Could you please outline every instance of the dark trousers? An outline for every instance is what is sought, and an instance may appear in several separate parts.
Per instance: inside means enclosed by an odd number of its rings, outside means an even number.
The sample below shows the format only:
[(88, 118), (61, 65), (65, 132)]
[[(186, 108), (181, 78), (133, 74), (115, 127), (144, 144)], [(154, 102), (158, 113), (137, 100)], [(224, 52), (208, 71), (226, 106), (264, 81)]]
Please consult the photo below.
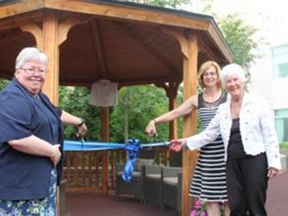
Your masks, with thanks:
[(227, 185), (229, 204), (231, 211), (230, 216), (267, 216), (265, 207), (266, 197), (266, 193), (268, 185), (267, 168), (268, 167), (267, 162), (266, 154), (262, 153), (262, 154), (255, 156), (248, 156), (241, 158), (228, 158), (226, 167), (227, 169)]

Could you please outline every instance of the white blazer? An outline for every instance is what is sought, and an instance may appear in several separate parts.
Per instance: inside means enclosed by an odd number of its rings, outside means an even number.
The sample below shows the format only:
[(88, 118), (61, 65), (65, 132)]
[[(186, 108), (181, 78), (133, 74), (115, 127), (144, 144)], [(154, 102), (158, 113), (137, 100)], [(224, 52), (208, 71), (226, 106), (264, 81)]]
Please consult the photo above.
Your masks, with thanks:
[[(269, 110), (268, 106), (264, 99), (245, 92), (239, 115), (240, 121), (240, 131), (244, 150), (247, 155), (257, 155), (266, 152), (269, 167), (280, 169), (281, 167), (279, 145), (274, 125), (274, 122)], [(229, 141), (232, 123), (231, 110), (230, 112), (231, 97), (229, 97), (226, 102), (220, 105), (216, 114), (206, 129), (202, 132), (196, 135), (187, 138), (187, 145), (189, 149), (194, 150), (212, 142), (221, 134), (225, 147), (225, 160), (227, 160), (227, 152)]]

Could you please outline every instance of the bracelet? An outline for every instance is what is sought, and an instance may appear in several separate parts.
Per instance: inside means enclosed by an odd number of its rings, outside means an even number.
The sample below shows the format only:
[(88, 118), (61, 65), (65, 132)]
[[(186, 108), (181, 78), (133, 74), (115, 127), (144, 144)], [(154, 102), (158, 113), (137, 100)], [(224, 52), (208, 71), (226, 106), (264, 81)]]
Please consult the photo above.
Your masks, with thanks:
[(81, 123), (76, 126), (81, 127), (84, 123), (85, 125), (85, 120), (81, 118)]

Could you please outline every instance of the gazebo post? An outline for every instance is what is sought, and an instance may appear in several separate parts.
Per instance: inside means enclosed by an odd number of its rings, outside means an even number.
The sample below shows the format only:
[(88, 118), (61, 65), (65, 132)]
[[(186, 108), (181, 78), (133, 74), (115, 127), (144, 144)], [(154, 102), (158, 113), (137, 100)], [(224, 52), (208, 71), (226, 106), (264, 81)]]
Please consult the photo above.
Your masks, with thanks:
[(43, 90), (49, 97), (52, 102), (56, 105), (58, 105), (59, 101), (58, 95), (59, 83), (59, 57), (58, 34), (58, 29), (59, 23), (58, 18), (56, 14), (49, 11), (45, 13), (43, 20), (43, 50), (46, 54), (48, 57), (49, 61), (49, 65), (48, 69), (49, 71), (47, 75), (45, 84)]
[[(197, 76), (198, 54), (198, 45), (197, 34), (191, 30), (189, 30), (187, 35), (182, 32), (173, 30), (166, 28), (161, 29), (166, 33), (172, 36), (177, 39), (180, 45), (183, 58), (183, 71), (184, 93), (184, 100), (186, 100), (193, 95), (197, 93)], [(192, 200), (189, 195), (190, 186), (192, 173), (194, 173), (195, 168), (197, 160), (198, 153), (195, 151), (183, 150), (182, 157), (182, 216), (188, 216), (191, 209)], [(183, 137), (188, 137), (197, 132), (197, 122), (196, 111), (194, 110), (191, 114), (184, 117), (183, 126)]]
[[(108, 171), (109, 173), (108, 166), (108, 153), (107, 151), (103, 151), (102, 158), (102, 186), (103, 184), (102, 190), (102, 194), (104, 195), (108, 195)], [(102, 140), (106, 142), (109, 142), (109, 107), (102, 107), (101, 113), (102, 119)]]
[[(177, 107), (177, 103), (176, 99), (177, 95), (177, 91), (180, 84), (180, 82), (178, 79), (174, 81), (172, 77), (169, 83), (170, 84), (160, 83), (162, 84), (156, 83), (155, 84), (156, 86), (164, 89), (169, 100), (168, 108), (169, 110), (170, 111), (176, 108)], [(169, 139), (175, 139), (178, 137), (177, 132), (177, 121), (176, 119), (174, 120), (169, 122)], [(178, 156), (175, 163), (174, 159), (174, 156), (179, 155), (177, 154), (179, 153), (169, 152), (167, 149), (164, 164), (167, 164), (167, 158), (169, 158), (169, 164), (177, 164), (178, 160)], [(171, 163), (170, 162), (173, 160), (173, 162)]]
[[(53, 104), (58, 105), (59, 101), (58, 91), (59, 87), (59, 46), (67, 39), (67, 35), (70, 29), (75, 25), (81, 23), (87, 22), (89, 18), (76, 16), (76, 18), (70, 17), (59, 24), (58, 16), (53, 12), (45, 12), (43, 19), (43, 27), (41, 28), (35, 23), (30, 23), (19, 26), (22, 31), (31, 33), (35, 38), (37, 47), (43, 51), (48, 56), (49, 60), (48, 72), (45, 84), (43, 87), (43, 91), (48, 95)], [(57, 215), (61, 215), (60, 208), (60, 199), (59, 188), (57, 188)]]
[[(183, 69), (184, 93), (184, 100), (187, 100), (191, 96), (197, 93), (197, 72), (198, 50), (197, 35), (190, 30), (187, 36), (187, 47), (188, 55), (184, 56)], [(191, 199), (188, 194), (189, 192), (192, 173), (194, 173), (197, 157), (197, 151), (184, 150), (183, 153), (182, 165), (183, 171), (182, 170), (183, 175), (182, 180), (182, 216), (188, 216), (191, 209)], [(187, 137), (197, 132), (197, 124), (196, 109), (191, 114), (184, 117), (183, 128), (183, 137)]]
[[(177, 101), (176, 101), (178, 86), (179, 88), (179, 83), (177, 82), (172, 82), (172, 80), (169, 84), (169, 89), (168, 93), (169, 101), (169, 110), (172, 110), (176, 108), (177, 106)], [(169, 122), (169, 138), (172, 139), (176, 139), (177, 137), (177, 120), (176, 120)]]
[[(58, 88), (59, 90), (59, 57), (58, 34), (58, 23), (59, 25), (58, 17), (54, 13), (46, 12), (43, 18), (43, 52), (45, 52), (48, 57), (49, 61), (48, 72), (46, 79), (45, 85), (43, 87), (43, 91), (46, 93), (53, 104), (58, 105), (59, 103)], [(57, 215), (61, 215), (60, 208), (60, 191), (58, 185), (57, 190)]]
[[(48, 96), (52, 102), (57, 106), (59, 102), (58, 98), (59, 78), (59, 58), (58, 35), (58, 19), (56, 15), (52, 13), (45, 13), (43, 20), (43, 26), (42, 30), (36, 23), (31, 23), (19, 26), (21, 30), (31, 33), (35, 38), (36, 42), (36, 46), (44, 52), (45, 52), (48, 57), (49, 61), (49, 66), (48, 68), (49, 72), (46, 79), (45, 85), (43, 86), (43, 90)], [(60, 215), (60, 201), (59, 186), (57, 189), (57, 215)]]
[[(170, 80), (168, 92), (169, 102), (169, 111), (175, 109), (177, 106), (177, 101), (176, 101), (178, 86), (179, 88), (179, 82), (171, 81)], [(170, 122), (169, 123), (169, 139), (175, 139), (178, 137), (177, 130), (177, 121), (176, 119)], [(173, 161), (174, 165), (181, 162), (181, 155), (178, 154), (178, 153), (167, 151), (169, 155), (169, 162), (172, 161)]]

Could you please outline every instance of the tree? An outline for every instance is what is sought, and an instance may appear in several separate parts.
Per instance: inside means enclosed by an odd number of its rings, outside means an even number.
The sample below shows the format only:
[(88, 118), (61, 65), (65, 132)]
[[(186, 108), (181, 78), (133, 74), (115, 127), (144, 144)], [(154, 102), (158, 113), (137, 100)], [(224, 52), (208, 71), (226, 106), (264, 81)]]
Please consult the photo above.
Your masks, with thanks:
[(182, 4), (186, 4), (190, 1), (188, 0), (127, 0), (128, 2), (132, 2), (145, 4), (157, 6), (161, 7), (165, 7), (176, 8), (179, 6), (184, 5)]
[[(90, 93), (88, 89), (84, 87), (59, 87), (59, 97), (60, 99), (59, 103), (60, 108), (70, 113), (81, 117), (86, 120), (86, 124), (87, 124), (89, 128), (86, 136), (84, 137), (87, 139), (97, 141), (101, 140), (101, 108), (93, 106), (89, 104), (90, 97)], [(70, 127), (65, 127), (64, 134), (64, 139), (71, 139), (76, 138), (77, 128), (68, 126)]]
[(9, 81), (5, 79), (0, 78), (0, 92), (9, 82)]
[(236, 15), (238, 14), (231, 14), (233, 15), (228, 15), (219, 21), (219, 25), (221, 29), (228, 44), (232, 51), (234, 56), (233, 61), (234, 62), (242, 66), (246, 69), (247, 73), (247, 81), (250, 77), (249, 69), (250, 65), (254, 62), (255, 59), (259, 57), (259, 54), (257, 54), (258, 44), (255, 40), (254, 37), (257, 30), (256, 28), (252, 26), (247, 24)]
[[(129, 117), (128, 118), (129, 126), (128, 130), (129, 134), (128, 138), (136, 138), (140, 139), (141, 143), (146, 143), (151, 141), (145, 133), (145, 127), (149, 120), (162, 113), (166, 112), (168, 107), (168, 103), (167, 98), (163, 89), (158, 88), (153, 85), (147, 85), (145, 86), (138, 86), (128, 87), (122, 88), (119, 92), (118, 101), (118, 105), (114, 107), (111, 112), (111, 142), (124, 142), (125, 134), (124, 136), (125, 120), (125, 116)], [(158, 135), (157, 139), (152, 141), (166, 141), (168, 138), (168, 125), (162, 124), (157, 127), (158, 131)], [(127, 110), (127, 105), (129, 106), (128, 111), (129, 109), (128, 115), (125, 115), (125, 110)], [(129, 95), (129, 104), (127, 104), (127, 92)]]

